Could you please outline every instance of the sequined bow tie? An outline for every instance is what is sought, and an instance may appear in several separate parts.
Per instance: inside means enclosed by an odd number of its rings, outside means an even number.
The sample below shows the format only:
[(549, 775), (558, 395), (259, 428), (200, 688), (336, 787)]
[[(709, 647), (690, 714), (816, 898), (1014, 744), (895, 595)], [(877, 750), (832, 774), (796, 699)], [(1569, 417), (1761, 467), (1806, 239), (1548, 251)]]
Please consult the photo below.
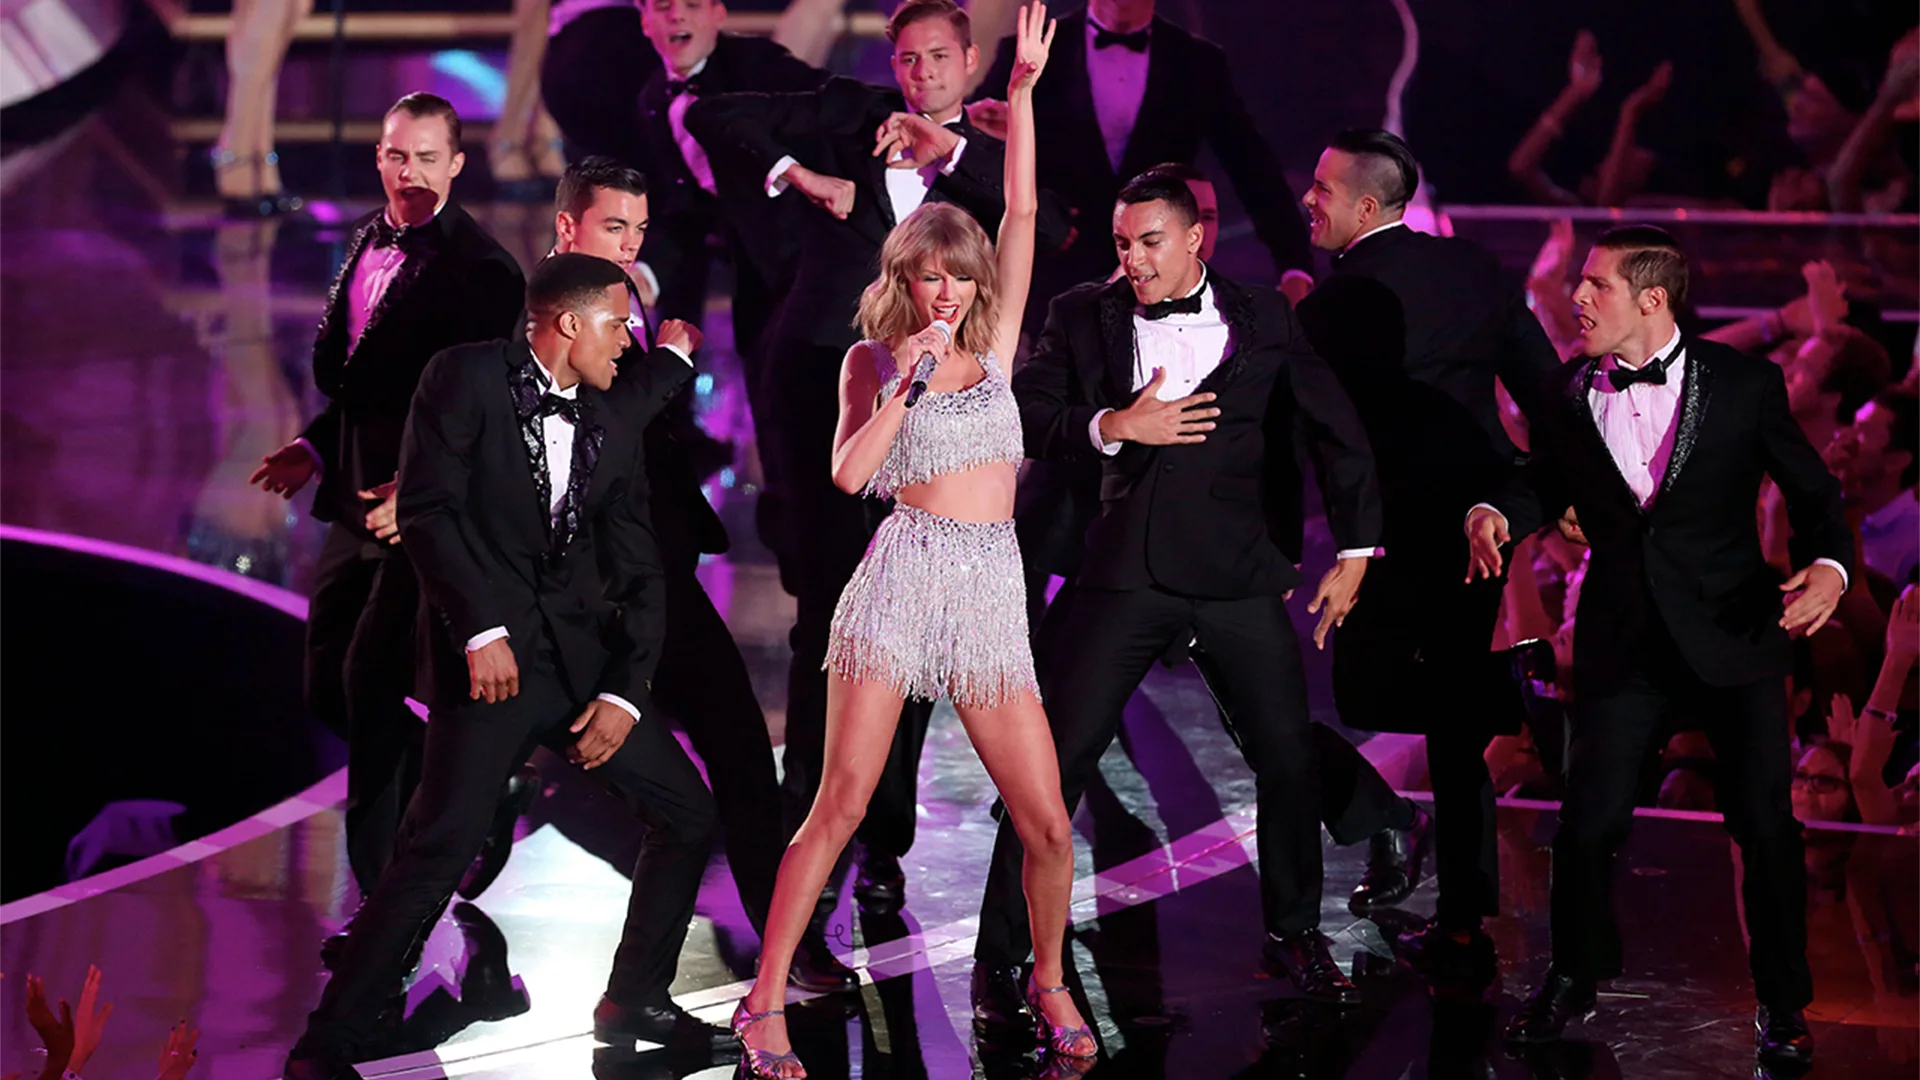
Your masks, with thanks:
[(560, 416), (576, 426), (580, 423), (582, 402), (577, 398), (565, 398), (552, 393), (542, 395), (534, 414), (539, 417)]
[(1145, 305), (1142, 314), (1148, 321), (1157, 321), (1174, 314), (1198, 314), (1202, 308), (1203, 289), (1188, 296)]
[(1137, 52), (1146, 52), (1149, 46), (1149, 29), (1145, 28), (1129, 33), (1116, 32), (1096, 25), (1096, 33), (1094, 41), (1094, 49), (1101, 50), (1115, 45)]
[(682, 93), (690, 93), (697, 96), (702, 92), (697, 76), (689, 79), (668, 79), (665, 88), (666, 99), (670, 101)]
[(1609, 373), (1610, 382), (1615, 390), (1622, 391), (1636, 383), (1645, 383), (1651, 385), (1664, 385), (1667, 381), (1667, 370), (1674, 357), (1678, 355), (1679, 349), (1674, 354), (1650, 361), (1637, 369), (1629, 368), (1623, 365), (1616, 366)]

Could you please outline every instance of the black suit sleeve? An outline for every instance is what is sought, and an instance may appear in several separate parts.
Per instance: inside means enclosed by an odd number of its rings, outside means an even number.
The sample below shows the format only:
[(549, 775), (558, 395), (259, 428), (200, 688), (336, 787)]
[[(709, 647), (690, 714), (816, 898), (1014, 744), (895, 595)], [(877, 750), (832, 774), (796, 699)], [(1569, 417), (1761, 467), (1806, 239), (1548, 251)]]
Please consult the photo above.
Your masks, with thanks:
[[(1005, 209), (1004, 194), (1005, 146), (1000, 141), (976, 130), (967, 133), (967, 145), (951, 173), (936, 173), (932, 188), (968, 212), (990, 236), (996, 235)], [(1054, 238), (1039, 236), (1037, 229), (1036, 243), (1045, 244)]]
[(338, 467), (338, 463), (332, 459), (338, 444), (342, 411), (337, 402), (329, 400), (327, 406), (308, 424), (299, 437), (306, 440), (321, 460), (323, 471), (332, 470)]
[(1804, 553), (1803, 568), (1817, 558), (1831, 559), (1847, 569), (1849, 577), (1856, 573), (1853, 536), (1844, 516), (1841, 487), (1790, 412), (1782, 368), (1765, 362), (1760, 376), (1766, 380), (1760, 407), (1759, 430), (1766, 471), (1784, 495), (1796, 553)]
[(1509, 533), (1516, 541), (1530, 535), (1563, 516), (1572, 503), (1563, 463), (1564, 442), (1569, 435), (1568, 424), (1573, 421), (1566, 408), (1558, 406), (1555, 392), (1562, 384), (1558, 375), (1542, 379), (1536, 399), (1537, 412), (1529, 415), (1530, 433), (1529, 453), (1523, 466), (1509, 471), (1501, 491), (1486, 501), (1507, 519)]
[(464, 642), (479, 633), (507, 623), (496, 607), (485, 569), (466, 541), (459, 522), (466, 516), (474, 448), (482, 432), (484, 410), (473, 385), (476, 372), (473, 358), (453, 349), (437, 354), (427, 367), (414, 396), (402, 444), (397, 495), (397, 516), (403, 543), (416, 568), (426, 600), (448, 615), (456, 642)]
[(1051, 300), (1045, 324), (1033, 353), (1011, 382), (1020, 413), (1027, 455), (1040, 459), (1065, 460), (1098, 458), (1087, 431), (1101, 406), (1093, 403), (1091, 393), (1079, 377), (1066, 324), (1069, 313), (1065, 296)]
[(1258, 238), (1270, 252), (1279, 270), (1296, 269), (1311, 273), (1314, 265), (1308, 231), (1271, 145), (1259, 129), (1232, 81), (1225, 53), (1212, 43), (1198, 42), (1197, 70), (1208, 73), (1213, 83), (1210, 91), (1195, 97), (1212, 105), (1207, 114), (1207, 140), (1222, 164), (1252, 222)]
[(832, 76), (830, 72), (817, 68), (795, 56), (786, 48), (770, 39), (751, 37), (739, 39), (741, 44), (749, 44), (751, 48), (752, 82), (764, 91), (778, 93), (818, 90)]
[(724, 154), (747, 163), (763, 178), (780, 159), (791, 154), (799, 140), (874, 131), (879, 121), (868, 122), (879, 111), (885, 109), (884, 92), (855, 80), (838, 77), (827, 80), (818, 90), (793, 93), (749, 93), (723, 94), (697, 100), (687, 111), (685, 122), (689, 133), (712, 152)]
[[(1292, 311), (1282, 298), (1277, 309), (1286, 322), (1285, 372), (1296, 410), (1296, 422), (1318, 476), (1328, 523), (1339, 551), (1380, 546), (1384, 525), (1383, 510), (1372, 450), (1360, 418), (1331, 366), (1313, 350)], [(1269, 444), (1268, 469), (1291, 468), (1291, 455)]]
[(519, 323), (525, 300), (525, 278), (512, 256), (501, 249), (475, 266), (468, 283), (472, 300), (460, 307), (468, 322), (456, 344), (511, 338)]
[(1509, 301), (1500, 346), (1498, 374), (1503, 385), (1531, 424), (1540, 416), (1541, 402), (1547, 381), (1561, 365), (1561, 361), (1539, 320), (1527, 306), (1523, 294), (1515, 293)]
[(616, 379), (613, 393), (620, 409), (620, 422), (644, 429), (660, 413), (679, 390), (694, 374), (693, 366), (671, 350), (664, 347), (654, 347), (636, 358), (637, 363), (624, 367)]
[(603, 514), (599, 536), (609, 577), (606, 596), (620, 610), (608, 636), (609, 657), (595, 691), (615, 695), (634, 705), (644, 716), (651, 713), (650, 684), (658, 665), (665, 630), (664, 605), (664, 572), (647, 500), (640, 492), (639, 481), (643, 466), (636, 449), (636, 458), (629, 464), (631, 480), (626, 490)]

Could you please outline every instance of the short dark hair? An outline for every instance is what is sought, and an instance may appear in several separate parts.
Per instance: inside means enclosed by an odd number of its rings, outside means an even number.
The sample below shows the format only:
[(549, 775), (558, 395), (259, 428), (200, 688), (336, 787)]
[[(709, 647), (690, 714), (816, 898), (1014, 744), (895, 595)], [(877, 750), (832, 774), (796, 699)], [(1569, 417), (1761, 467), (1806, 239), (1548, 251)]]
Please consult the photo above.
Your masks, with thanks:
[(1859, 408), (1888, 386), (1891, 376), (1891, 361), (1885, 346), (1861, 329), (1844, 324), (1826, 335), (1834, 351), (1820, 385), (1821, 392), (1839, 394), (1835, 419), (1842, 424), (1848, 423)]
[(400, 98), (384, 114), (383, 119), (402, 112), (417, 120), (435, 116), (442, 117), (448, 127), (451, 147), (454, 153), (461, 153), (462, 137), (462, 123), (456, 109), (447, 99), (426, 91), (414, 91)]
[(1212, 179), (1206, 172), (1193, 164), (1169, 161), (1154, 165), (1140, 174), (1141, 178), (1150, 177), (1176, 179), (1184, 183), (1200, 183), (1213, 184)]
[(1117, 203), (1125, 205), (1134, 205), (1163, 200), (1189, 227), (1199, 221), (1197, 202), (1185, 180), (1150, 169), (1129, 180), (1117, 194)]
[(965, 49), (973, 45), (970, 15), (952, 0), (905, 0), (894, 12), (887, 23), (885, 34), (890, 44), (897, 43), (900, 34), (909, 26), (929, 18), (946, 18)]
[(1688, 262), (1685, 254), (1671, 234), (1656, 226), (1642, 224), (1616, 227), (1602, 232), (1594, 243), (1596, 248), (1624, 252), (1619, 264), (1620, 274), (1629, 284), (1635, 296), (1649, 288), (1658, 287), (1665, 289), (1669, 308), (1677, 315), (1686, 308), (1688, 288)]
[(647, 195), (646, 177), (639, 171), (605, 155), (590, 155), (568, 165), (558, 183), (555, 202), (556, 212), (563, 212), (578, 220), (593, 203), (599, 189), (615, 190), (638, 196)]
[(526, 292), (526, 304), (530, 317), (544, 320), (565, 311), (582, 311), (596, 301), (607, 288), (627, 282), (626, 272), (613, 262), (583, 253), (555, 254), (540, 262), (529, 279)]
[(1920, 483), (1920, 396), (1910, 390), (1897, 388), (1882, 391), (1873, 397), (1872, 404), (1890, 414), (1890, 426), (1888, 449), (1904, 451), (1909, 455), (1909, 460), (1900, 477), (1901, 488), (1912, 488)]
[(1335, 135), (1329, 147), (1359, 158), (1358, 178), (1364, 194), (1372, 194), (1387, 209), (1403, 208), (1411, 201), (1419, 183), (1419, 166), (1410, 149), (1400, 137), (1382, 129), (1347, 129)]

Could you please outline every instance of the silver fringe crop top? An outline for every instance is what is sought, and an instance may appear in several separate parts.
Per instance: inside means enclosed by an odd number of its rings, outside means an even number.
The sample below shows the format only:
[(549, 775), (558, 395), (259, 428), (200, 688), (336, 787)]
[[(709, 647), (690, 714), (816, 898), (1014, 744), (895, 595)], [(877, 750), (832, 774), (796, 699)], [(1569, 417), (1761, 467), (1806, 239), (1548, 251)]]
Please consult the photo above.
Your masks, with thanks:
[[(902, 488), (991, 463), (1020, 464), (1025, 454), (1018, 410), (1008, 380), (992, 352), (978, 358), (986, 376), (963, 390), (952, 392), (927, 392), (906, 415), (883, 462), (865, 487), (864, 494), (889, 499)], [(882, 384), (882, 400), (896, 392), (905, 373), (883, 343), (868, 340)]]

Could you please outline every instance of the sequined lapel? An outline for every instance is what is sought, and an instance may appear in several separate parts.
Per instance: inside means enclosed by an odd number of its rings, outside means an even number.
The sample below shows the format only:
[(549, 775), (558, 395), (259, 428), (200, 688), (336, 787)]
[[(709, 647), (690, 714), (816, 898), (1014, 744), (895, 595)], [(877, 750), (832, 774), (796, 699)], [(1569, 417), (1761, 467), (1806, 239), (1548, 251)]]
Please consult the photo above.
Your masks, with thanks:
[(1136, 346), (1132, 316), (1134, 297), (1130, 283), (1123, 278), (1111, 284), (1099, 294), (1098, 317), (1101, 348), (1107, 376), (1111, 384), (1110, 400), (1122, 407), (1131, 402), (1134, 391), (1133, 380), (1136, 363)]
[(345, 317), (344, 307), (354, 270), (374, 231), (375, 217), (368, 220), (354, 235), (343, 262), (330, 288), (323, 317), (317, 328), (315, 340), (317, 348), (323, 345)]
[(1245, 367), (1245, 357), (1254, 348), (1255, 317), (1251, 295), (1234, 283), (1219, 276), (1209, 269), (1209, 287), (1214, 293), (1214, 302), (1229, 330), (1229, 353), (1210, 378), (1217, 378), (1216, 386), (1222, 388), (1231, 385)]
[(1697, 352), (1688, 348), (1684, 340), (1681, 347), (1684, 359), (1683, 376), (1684, 382), (1674, 448), (1658, 489), (1662, 500), (1673, 485), (1696, 445), (1710, 398), (1713, 376), (1712, 369)]

